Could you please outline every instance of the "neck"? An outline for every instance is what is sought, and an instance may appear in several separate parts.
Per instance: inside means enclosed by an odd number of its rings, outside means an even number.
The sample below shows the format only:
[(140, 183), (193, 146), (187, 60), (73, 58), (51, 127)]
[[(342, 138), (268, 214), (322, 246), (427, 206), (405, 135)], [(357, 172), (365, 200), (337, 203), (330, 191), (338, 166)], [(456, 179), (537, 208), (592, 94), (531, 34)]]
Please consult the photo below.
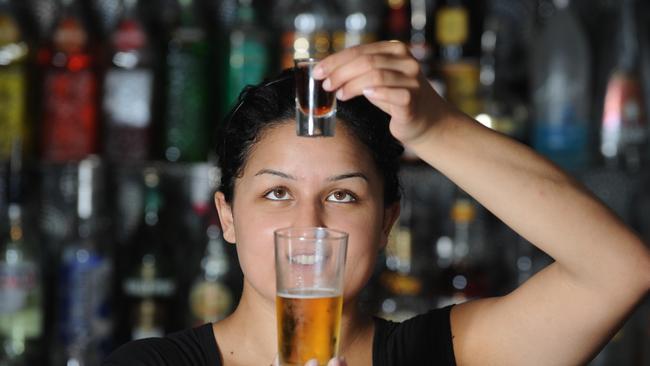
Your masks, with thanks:
[[(249, 349), (256, 350), (255, 357), (267, 362), (274, 359), (277, 353), (277, 337), (275, 300), (265, 298), (245, 280), (241, 299), (235, 311), (227, 318), (215, 325), (215, 334), (218, 340), (220, 349), (225, 358), (232, 351), (226, 348)], [(341, 322), (341, 342), (339, 348), (341, 355), (347, 355), (349, 349), (353, 348), (364, 339), (367, 334), (372, 330), (372, 321), (371, 317), (361, 312), (358, 308), (356, 298), (347, 300), (344, 305)]]

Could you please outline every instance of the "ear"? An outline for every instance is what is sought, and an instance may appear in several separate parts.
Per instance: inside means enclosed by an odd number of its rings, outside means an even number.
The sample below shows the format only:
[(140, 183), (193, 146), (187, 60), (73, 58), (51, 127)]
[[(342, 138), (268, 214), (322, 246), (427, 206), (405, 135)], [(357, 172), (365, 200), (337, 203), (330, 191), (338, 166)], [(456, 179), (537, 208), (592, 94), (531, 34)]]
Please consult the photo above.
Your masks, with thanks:
[(221, 192), (216, 192), (214, 198), (216, 207), (218, 212), (222, 230), (224, 239), (228, 242), (234, 244), (236, 241), (236, 237), (235, 233), (234, 222), (231, 205), (225, 200), (225, 195)]
[(391, 231), (400, 214), (400, 202), (398, 201), (384, 208), (383, 222), (382, 225), (382, 236), (379, 250), (380, 249), (384, 249), (388, 242), (388, 238)]

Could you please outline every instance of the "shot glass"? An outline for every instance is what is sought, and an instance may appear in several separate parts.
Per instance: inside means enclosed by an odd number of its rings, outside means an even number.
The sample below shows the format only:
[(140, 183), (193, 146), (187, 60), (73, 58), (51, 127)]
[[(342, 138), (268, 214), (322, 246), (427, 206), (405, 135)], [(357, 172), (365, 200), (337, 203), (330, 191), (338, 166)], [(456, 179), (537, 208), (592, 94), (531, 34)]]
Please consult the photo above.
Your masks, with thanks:
[(304, 136), (312, 137), (325, 136), (334, 136), (336, 113), (336, 101), (335, 94), (324, 90), (322, 86), (323, 80), (316, 80), (313, 76), (313, 70), (318, 60), (311, 58), (294, 60), (295, 66), (296, 113), (297, 129), (297, 136)]
[(302, 366), (311, 359), (317, 359), (319, 365), (325, 366), (330, 359), (338, 355), (341, 316), (343, 301), (343, 280), (348, 234), (343, 232), (319, 227), (310, 228), (288, 228), (275, 231), (276, 301), (279, 361), (281, 366)]

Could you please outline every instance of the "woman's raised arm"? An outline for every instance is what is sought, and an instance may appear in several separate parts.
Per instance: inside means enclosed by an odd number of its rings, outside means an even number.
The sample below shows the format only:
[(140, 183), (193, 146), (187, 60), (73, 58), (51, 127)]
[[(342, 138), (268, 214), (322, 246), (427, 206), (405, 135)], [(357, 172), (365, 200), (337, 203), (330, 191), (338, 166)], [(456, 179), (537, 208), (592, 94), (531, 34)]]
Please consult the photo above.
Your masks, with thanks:
[(574, 365), (586, 363), (608, 340), (650, 289), (650, 252), (640, 239), (596, 199), (557, 167), (527, 147), (487, 128), (450, 107), (432, 90), (404, 45), (396, 42), (383, 42), (345, 50), (322, 61), (320, 72), (330, 89), (337, 90), (339, 99), (347, 99), (363, 94), (373, 103), (391, 115), (391, 132), (423, 160), (447, 176), (523, 237), (556, 260), (507, 296), (478, 300), (456, 306), (452, 312), (452, 327), (457, 364), (504, 365)]

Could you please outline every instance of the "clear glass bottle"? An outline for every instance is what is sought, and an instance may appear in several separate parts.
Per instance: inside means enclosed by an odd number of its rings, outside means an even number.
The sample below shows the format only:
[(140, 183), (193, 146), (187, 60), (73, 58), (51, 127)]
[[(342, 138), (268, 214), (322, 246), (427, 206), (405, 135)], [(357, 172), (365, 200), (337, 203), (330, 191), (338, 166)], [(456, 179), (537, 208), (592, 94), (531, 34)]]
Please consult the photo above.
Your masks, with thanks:
[(151, 131), (153, 116), (154, 73), (150, 43), (144, 24), (138, 12), (139, 0), (123, 0), (124, 8), (123, 16), (110, 37), (111, 51), (110, 65), (105, 75), (104, 82), (103, 108), (104, 114), (104, 147), (106, 155), (111, 161), (148, 160), (152, 149)]
[(42, 281), (40, 263), (38, 252), (31, 239), (25, 237), (32, 231), (24, 226), (24, 209), (22, 204), (21, 183), (21, 145), (14, 143), (10, 171), (10, 181), (8, 213), (9, 227), (9, 237), (1, 241), (0, 253), (0, 365), (21, 365), (26, 364), (41, 352), (38, 341), (42, 338), (44, 311), (42, 301)]
[(532, 134), (532, 143), (535, 149), (563, 167), (572, 171), (579, 171), (586, 168), (590, 162), (589, 145), (589, 106), (591, 61), (586, 36), (579, 23), (569, 8), (569, 0), (554, 0), (558, 12), (547, 22), (536, 41), (533, 52), (532, 87), (534, 124)]

